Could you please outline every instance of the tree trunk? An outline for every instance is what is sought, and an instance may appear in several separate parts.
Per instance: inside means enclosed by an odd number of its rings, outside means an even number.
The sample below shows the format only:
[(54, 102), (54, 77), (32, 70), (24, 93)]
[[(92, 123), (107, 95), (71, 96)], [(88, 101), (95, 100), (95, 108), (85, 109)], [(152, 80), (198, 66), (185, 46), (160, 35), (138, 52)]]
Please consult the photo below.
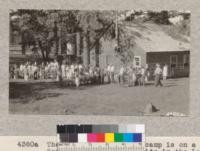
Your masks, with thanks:
[(90, 61), (90, 53), (89, 49), (90, 43), (89, 31), (86, 31), (88, 32), (84, 35), (83, 40), (83, 63), (85, 67), (89, 67)]
[(58, 71), (59, 76), (58, 74), (59, 78), (59, 83), (61, 87), (63, 84), (62, 74), (61, 65), (63, 60), (63, 56), (62, 55), (58, 55), (57, 57), (58, 65), (59, 66), (58, 69), (59, 73)]
[(81, 47), (81, 33), (77, 33), (76, 36), (76, 51), (77, 63), (80, 63)]
[(100, 50), (99, 49), (99, 39), (96, 39), (95, 50), (95, 66), (98, 67), (99, 67), (99, 54)]
[(87, 35), (87, 57), (88, 61), (87, 59), (88, 65), (90, 65), (90, 33), (88, 29), (87, 33), (86, 37)]
[(46, 58), (44, 52), (44, 50), (40, 41), (39, 42), (39, 49), (41, 50), (43, 61), (47, 62), (46, 61)]

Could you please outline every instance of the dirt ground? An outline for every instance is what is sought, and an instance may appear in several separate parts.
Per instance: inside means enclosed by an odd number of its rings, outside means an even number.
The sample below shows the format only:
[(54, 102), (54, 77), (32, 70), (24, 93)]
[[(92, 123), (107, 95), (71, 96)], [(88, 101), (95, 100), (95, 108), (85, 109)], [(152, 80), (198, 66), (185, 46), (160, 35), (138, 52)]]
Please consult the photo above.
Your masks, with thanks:
[(77, 115), (130, 115), (128, 116), (137, 115), (143, 115), (144, 107), (149, 103), (151, 103), (157, 107), (160, 110), (151, 114), (156, 115), (164, 115), (168, 112), (178, 112), (183, 113), (187, 115), (189, 110), (189, 78), (181, 78), (177, 79), (170, 79), (162, 83), (165, 85), (162, 87), (154, 87), (153, 82), (149, 82), (146, 87), (140, 86), (133, 87), (121, 86), (118, 84), (93, 85), (87, 86), (82, 86), (79, 88), (63, 86), (61, 87), (58, 83), (50, 81), (36, 81), (24, 82), (19, 80), (14, 82), (10, 80), (10, 92), (9, 109), (10, 113), (19, 114), (48, 114)]

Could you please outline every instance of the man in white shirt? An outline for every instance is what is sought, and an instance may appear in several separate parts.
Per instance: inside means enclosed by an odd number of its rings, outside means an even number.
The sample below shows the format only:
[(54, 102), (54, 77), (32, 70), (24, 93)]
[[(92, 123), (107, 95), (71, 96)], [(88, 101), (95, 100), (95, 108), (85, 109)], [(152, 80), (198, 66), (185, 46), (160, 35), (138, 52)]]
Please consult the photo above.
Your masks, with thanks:
[(54, 79), (56, 79), (56, 81), (59, 81), (59, 73), (60, 75), (58, 62), (55, 58), (54, 63)]
[(38, 75), (38, 69), (36, 61), (33, 66), (32, 65), (32, 69), (34, 78), (35, 81), (38, 77), (37, 73)]
[(19, 67), (20, 71), (20, 74), (21, 78), (24, 78), (24, 65), (22, 64), (20, 64), (20, 69)]
[(110, 79), (111, 77), (111, 81), (113, 84), (115, 80), (114, 79), (114, 75), (115, 67), (116, 66), (112, 65), (110, 67), (110, 77), (111, 75)]
[(65, 78), (66, 76), (65, 68), (66, 68), (65, 62), (62, 62), (61, 69), (62, 74), (62, 78)]
[(124, 75), (125, 71), (124, 66), (121, 66), (119, 73), (119, 84), (123, 84), (124, 82)]
[(108, 83), (112, 82), (111, 81), (110, 75), (111, 73), (111, 67), (108, 63), (106, 74), (108, 79)]
[(166, 63), (163, 68), (163, 80), (166, 80), (168, 75), (168, 67)]
[(156, 87), (160, 85), (161, 86), (163, 86), (161, 82), (162, 72), (162, 70), (159, 64), (156, 64), (156, 68), (154, 73), (155, 77), (155, 85)]
[(82, 73), (83, 68), (84, 67), (80, 64), (78, 65), (79, 71), (81, 71)]

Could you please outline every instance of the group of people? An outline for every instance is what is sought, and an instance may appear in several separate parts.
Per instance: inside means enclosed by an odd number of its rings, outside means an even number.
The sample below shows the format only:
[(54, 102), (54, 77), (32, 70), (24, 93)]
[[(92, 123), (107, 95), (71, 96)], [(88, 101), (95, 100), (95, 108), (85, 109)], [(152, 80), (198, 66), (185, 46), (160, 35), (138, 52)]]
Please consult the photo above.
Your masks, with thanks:
[[(135, 68), (132, 66), (127, 66), (123, 65), (119, 68), (116, 69), (115, 65), (110, 64), (103, 68), (91, 66), (86, 67), (82, 64), (67, 64), (63, 62), (60, 67), (57, 60), (45, 63), (44, 62), (40, 63), (35, 62), (31, 63), (32, 62), (27, 62), (18, 66), (16, 64), (11, 66), (10, 67), (10, 79), (23, 79), (27, 81), (31, 79), (34, 80), (50, 79), (58, 81), (62, 80), (70, 85), (75, 84), (78, 88), (82, 84), (95, 84), (114, 83), (118, 82), (121, 85), (128, 83), (128, 86), (134, 86), (138, 85), (140, 86), (144, 85), (149, 79), (151, 73), (150, 72), (148, 66), (139, 68)], [(166, 79), (167, 75), (167, 64), (163, 68), (157, 63), (154, 73), (155, 79), (155, 86), (162, 86), (161, 79)]]
[[(43, 62), (40, 64), (39, 64), (36, 62), (32, 63), (28, 61), (29, 62), (23, 63), (19, 64), (21, 65), (17, 65), (15, 64), (10, 66), (10, 79), (24, 79), (25, 81), (32, 80), (42, 79), (46, 79), (50, 78), (55, 79), (57, 78), (57, 74), (56, 70), (58, 67), (58, 63), (57, 61), (44, 64)], [(49, 72), (51, 69), (51, 74), (49, 74)]]
[[(46, 64), (43, 62), (40, 63), (36, 62), (29, 62), (23, 63), (19, 65), (13, 64), (15, 65), (10, 65), (9, 71), (10, 73), (10, 79), (24, 79), (25, 81), (32, 80), (37, 80), (50, 79), (58, 81), (60, 81), (60, 77), (63, 81), (67, 81), (70, 84), (75, 82), (79, 82), (79, 86), (81, 82), (86, 83), (95, 83), (97, 84), (104, 83), (104, 74), (104, 70), (98, 67), (88, 66), (90, 67), (84, 67), (83, 64), (79, 64), (75, 63), (71, 64), (66, 64), (64, 61), (60, 66), (57, 60), (53, 60), (55, 61), (47, 62)], [(79, 79), (81, 80), (76, 80)]]

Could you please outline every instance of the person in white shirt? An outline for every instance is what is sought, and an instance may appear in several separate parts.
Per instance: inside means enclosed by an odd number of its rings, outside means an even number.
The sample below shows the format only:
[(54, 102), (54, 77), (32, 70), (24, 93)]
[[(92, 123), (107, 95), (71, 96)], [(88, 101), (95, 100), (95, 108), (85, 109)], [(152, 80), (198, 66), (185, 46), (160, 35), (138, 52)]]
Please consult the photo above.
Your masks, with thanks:
[(90, 66), (89, 69), (89, 75), (92, 77), (94, 73), (93, 71), (94, 71), (92, 66)]
[(78, 68), (80, 73), (82, 74), (83, 72), (83, 67), (80, 63), (78, 66)]
[(75, 67), (73, 63), (70, 68), (71, 68), (71, 74), (74, 74)]
[(33, 75), (32, 74), (32, 66), (29, 62), (27, 67), (28, 69), (28, 73), (29, 79), (32, 79)]
[(25, 65), (24, 70), (24, 80), (27, 81), (28, 81), (28, 65)]
[(45, 79), (48, 79), (50, 66), (48, 62), (47, 62), (45, 66)]
[(163, 80), (166, 80), (168, 75), (168, 67), (166, 63), (163, 68)]
[(144, 67), (142, 67), (141, 70), (141, 75), (144, 75), (145, 71)]
[(65, 72), (66, 66), (64, 62), (62, 62), (61, 69), (62, 74), (62, 78), (65, 78), (66, 76), (66, 70)]
[(72, 80), (74, 76), (74, 66), (72, 65), (70, 66), (69, 75), (69, 79)]
[(45, 67), (44, 62), (42, 62), (39, 69), (39, 75), (40, 79), (45, 79)]
[(75, 84), (77, 88), (80, 86), (80, 82), (79, 69), (77, 67), (74, 72), (75, 82)]
[(53, 60), (55, 61), (51, 63), (51, 64), (52, 78), (57, 80), (58, 82), (59, 78), (58, 76), (59, 68), (58, 63), (56, 59)]
[(22, 64), (21, 63), (19, 69), (21, 78), (24, 78), (24, 65)]
[(137, 78), (136, 76), (136, 72), (135, 68), (133, 68), (132, 73), (132, 78), (133, 86), (136, 86), (136, 82)]
[(115, 66), (113, 65), (111, 65), (110, 68), (110, 78), (112, 83), (116, 82), (115, 81), (114, 77), (115, 75), (114, 74), (115, 70)]
[(66, 77), (68, 81), (70, 78), (70, 66), (68, 65), (66, 65), (65, 71), (66, 73)]
[(51, 61), (49, 65), (50, 76), (52, 80), (53, 79), (55, 78), (54, 75), (55, 77), (54, 73), (55, 69), (54, 64), (55, 63)]
[(124, 76), (125, 70), (124, 66), (121, 66), (119, 73), (119, 84), (123, 84), (124, 82)]
[(162, 70), (159, 64), (156, 64), (156, 68), (154, 73), (155, 77), (155, 85), (156, 87), (160, 85), (161, 86), (163, 86), (162, 82), (161, 84)]
[(141, 85), (145, 86), (145, 80), (147, 77), (147, 68), (142, 67), (141, 70)]
[(127, 68), (128, 82), (128, 86), (131, 87), (133, 83), (133, 70), (131, 66), (129, 65)]
[(38, 77), (38, 69), (36, 61), (33, 66), (32, 65), (32, 69), (34, 78), (35, 81)]
[(108, 64), (106, 71), (107, 70), (106, 72), (108, 80), (108, 83), (112, 82), (111, 81), (111, 77), (110, 79), (111, 75), (110, 77), (111, 71), (111, 66)]

